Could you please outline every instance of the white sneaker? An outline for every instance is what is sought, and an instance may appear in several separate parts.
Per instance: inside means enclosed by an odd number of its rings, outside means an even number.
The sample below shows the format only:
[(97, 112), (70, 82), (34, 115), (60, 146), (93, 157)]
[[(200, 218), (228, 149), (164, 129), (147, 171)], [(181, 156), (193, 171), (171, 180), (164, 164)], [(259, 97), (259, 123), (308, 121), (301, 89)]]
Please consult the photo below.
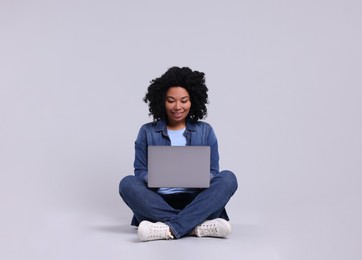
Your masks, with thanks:
[(228, 236), (231, 232), (231, 226), (229, 222), (224, 219), (220, 218), (216, 218), (216, 219), (206, 221), (201, 224), (194, 229), (195, 233), (197, 237), (206, 237), (204, 236), (213, 237), (224, 237)]
[(138, 229), (138, 236), (139, 240), (144, 241), (167, 239), (173, 239), (169, 226), (161, 222), (152, 223), (152, 222), (147, 221), (143, 221), (139, 224)]

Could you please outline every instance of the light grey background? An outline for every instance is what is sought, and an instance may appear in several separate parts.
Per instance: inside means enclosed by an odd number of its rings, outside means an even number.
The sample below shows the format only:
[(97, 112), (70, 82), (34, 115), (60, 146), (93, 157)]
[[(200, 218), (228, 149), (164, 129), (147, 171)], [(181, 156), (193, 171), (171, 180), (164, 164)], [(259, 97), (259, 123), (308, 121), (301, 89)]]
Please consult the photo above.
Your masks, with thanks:
[[(154, 259), (179, 247), (180, 256), (190, 254), (211, 259), (225, 257), (234, 259), (361, 259), (362, 219), (361, 187), (362, 159), (362, 77), (362, 1), (280, 1), (118, 1), (114, 0), (94, 1), (71, 0), (57, 1), (20, 1), (0, 0), (0, 181), (1, 223), (0, 239), (2, 259), (123, 259), (134, 256)], [(227, 207), (234, 227), (233, 236), (227, 240), (207, 240), (187, 239), (169, 242), (135, 243), (135, 230), (128, 227), (131, 213), (118, 196), (118, 182), (125, 175), (132, 174), (133, 144), (140, 125), (149, 121), (147, 106), (142, 100), (149, 82), (173, 65), (186, 66), (205, 72), (210, 94), (209, 114), (206, 120), (213, 125), (219, 140), (221, 169), (232, 169), (239, 179), (239, 189)]]

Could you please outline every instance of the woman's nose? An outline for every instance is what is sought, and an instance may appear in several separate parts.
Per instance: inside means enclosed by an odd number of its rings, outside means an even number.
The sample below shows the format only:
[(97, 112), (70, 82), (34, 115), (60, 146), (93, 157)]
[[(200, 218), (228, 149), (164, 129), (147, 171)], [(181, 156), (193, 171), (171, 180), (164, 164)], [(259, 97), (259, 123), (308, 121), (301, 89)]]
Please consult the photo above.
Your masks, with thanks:
[(181, 103), (179, 102), (175, 102), (175, 109), (181, 109)]

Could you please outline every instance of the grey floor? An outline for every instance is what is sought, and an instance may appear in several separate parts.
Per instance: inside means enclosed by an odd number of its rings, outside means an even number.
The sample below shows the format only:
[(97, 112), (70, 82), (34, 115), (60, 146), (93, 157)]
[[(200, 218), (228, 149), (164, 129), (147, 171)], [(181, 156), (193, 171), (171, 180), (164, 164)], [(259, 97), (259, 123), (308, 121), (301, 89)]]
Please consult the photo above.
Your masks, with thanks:
[(345, 201), (340, 201), (336, 203), (319, 203), (308, 203), (280, 208), (267, 209), (259, 215), (254, 211), (254, 215), (231, 203), (229, 213), (232, 217), (233, 233), (226, 239), (187, 237), (179, 240), (165, 241), (139, 242), (136, 236), (136, 228), (129, 226), (130, 211), (122, 204), (116, 209), (107, 213), (74, 209), (64, 210), (32, 206), (26, 207), (22, 210), (8, 207), (6, 213), (1, 215), (3, 225), (0, 238), (2, 247), (0, 254), (0, 259), (142, 259), (184, 259), (188, 257), (195, 259), (236, 259), (259, 260), (311, 259), (315, 260), (326, 259), (330, 260), (344, 259), (353, 260), (362, 259), (361, 241), (362, 241), (360, 216), (359, 212)]
[(220, 259), (224, 257), (231, 259), (263, 259), (280, 259), (278, 251), (262, 228), (254, 225), (233, 222), (233, 234), (227, 239), (203, 238), (189, 237), (178, 240), (168, 241), (138, 242), (135, 228), (128, 225), (129, 219), (123, 218), (111, 221), (103, 217), (85, 217), (73, 212), (50, 212), (36, 219), (28, 220), (27, 227), (20, 223), (9, 231), (6, 246), (0, 254), (2, 259), (129, 259), (133, 257), (149, 259), (165, 259), (169, 257), (176, 259), (183, 259), (188, 256), (204, 259)]

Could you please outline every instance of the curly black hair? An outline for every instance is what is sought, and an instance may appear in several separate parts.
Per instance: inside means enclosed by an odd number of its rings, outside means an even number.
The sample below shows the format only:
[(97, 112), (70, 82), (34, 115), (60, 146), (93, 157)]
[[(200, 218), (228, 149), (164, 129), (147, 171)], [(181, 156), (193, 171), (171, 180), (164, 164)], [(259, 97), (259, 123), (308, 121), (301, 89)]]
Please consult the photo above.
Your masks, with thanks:
[(205, 83), (205, 76), (204, 72), (194, 71), (187, 67), (171, 67), (161, 76), (150, 81), (147, 93), (143, 99), (144, 102), (148, 103), (149, 107), (149, 115), (152, 116), (155, 121), (162, 120), (167, 120), (167, 117), (165, 107), (165, 102), (167, 90), (171, 87), (179, 86), (185, 88), (188, 92), (190, 96), (191, 106), (188, 117), (193, 122), (195, 122), (206, 117), (207, 111), (206, 105), (208, 102), (208, 95), (207, 93), (208, 89)]

